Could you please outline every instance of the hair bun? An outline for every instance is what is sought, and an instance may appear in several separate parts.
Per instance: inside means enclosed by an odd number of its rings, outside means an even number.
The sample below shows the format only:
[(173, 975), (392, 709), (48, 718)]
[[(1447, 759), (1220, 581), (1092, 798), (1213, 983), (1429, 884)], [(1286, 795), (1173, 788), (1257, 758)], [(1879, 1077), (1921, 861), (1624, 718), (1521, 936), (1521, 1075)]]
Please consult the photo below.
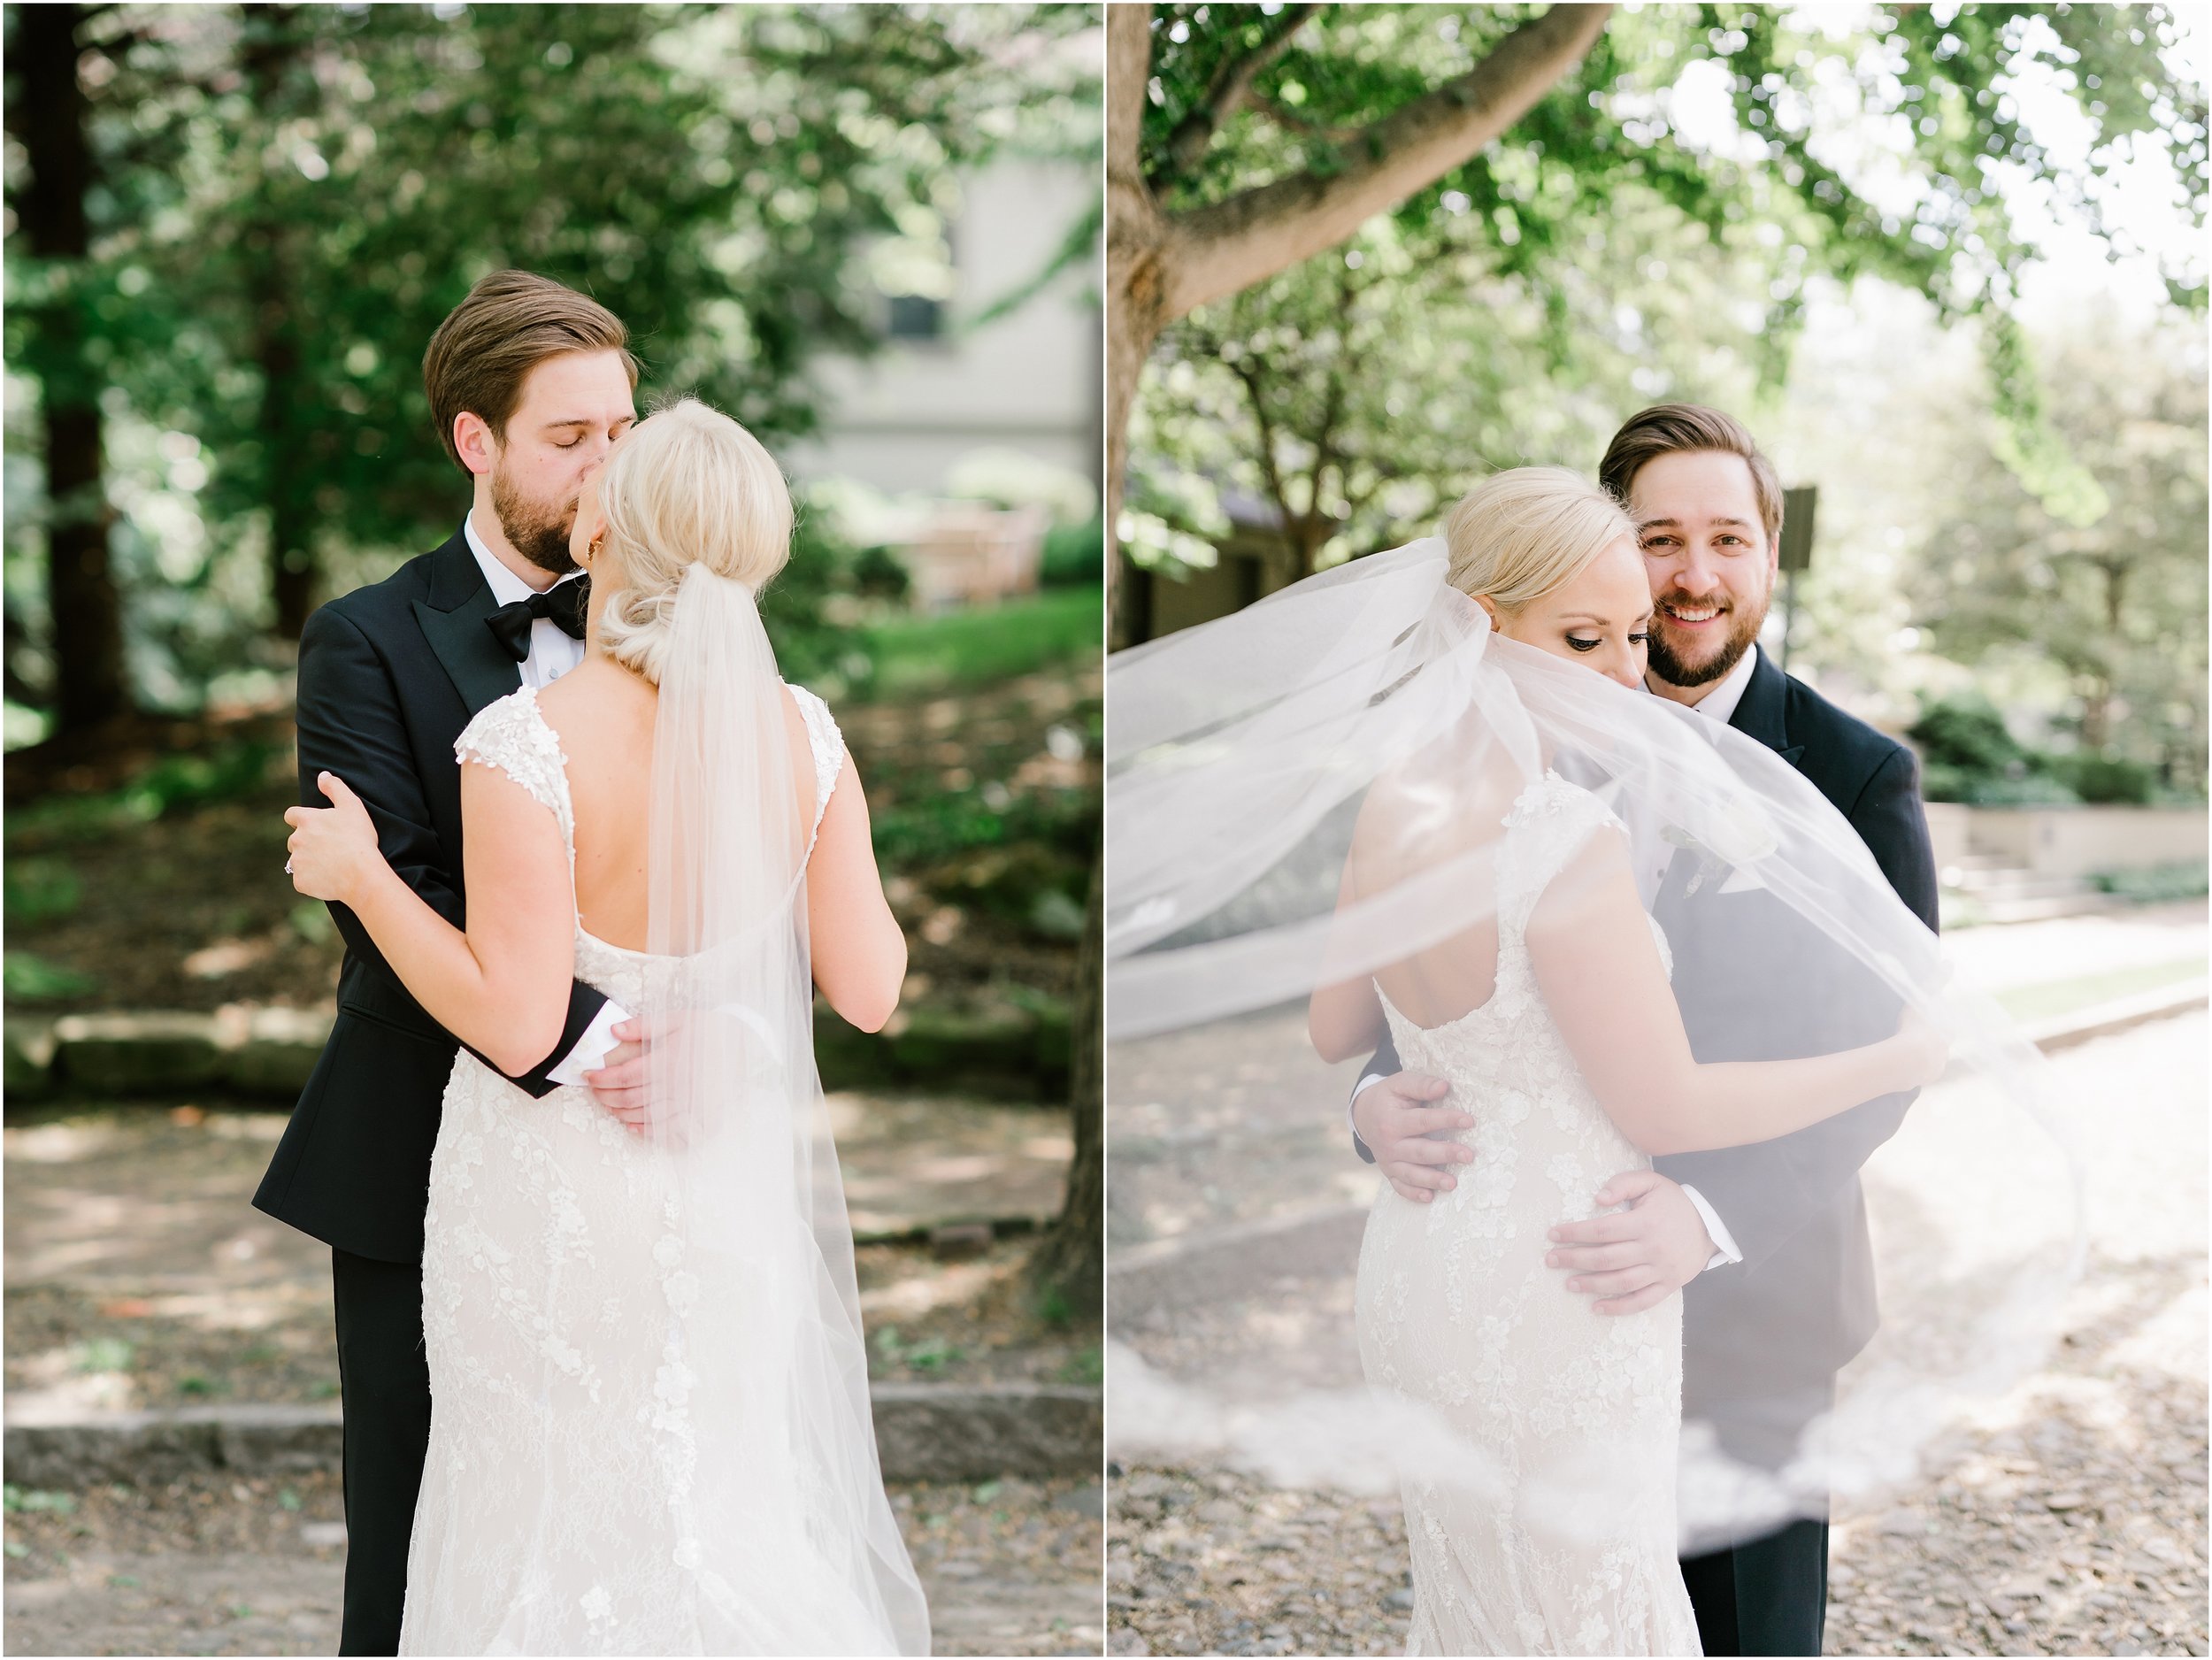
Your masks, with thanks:
[(694, 569), (758, 592), (787, 562), (793, 519), (790, 494), (775, 460), (742, 426), (695, 398), (684, 398), (652, 413), (624, 439), (601, 474), (598, 489), (609, 540), (625, 579), (606, 600), (600, 624), (601, 644), (611, 657), (657, 685), (681, 586)]

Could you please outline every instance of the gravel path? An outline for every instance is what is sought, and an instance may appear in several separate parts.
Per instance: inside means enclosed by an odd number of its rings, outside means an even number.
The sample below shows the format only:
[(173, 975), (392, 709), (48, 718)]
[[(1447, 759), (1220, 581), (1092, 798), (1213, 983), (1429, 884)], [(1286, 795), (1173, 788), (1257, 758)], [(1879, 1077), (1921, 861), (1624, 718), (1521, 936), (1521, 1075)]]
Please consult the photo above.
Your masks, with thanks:
[[(1933, 1480), (1878, 1512), (1840, 1521), (1832, 1532), (1828, 1655), (2206, 1655), (2208, 1640), (2205, 1562), (2207, 1427), (2203, 1382), (2148, 1367), (2113, 1371), (2111, 1357), (2140, 1333), (2144, 1313), (2202, 1290), (2201, 1264), (2131, 1272), (2100, 1264), (2131, 1293), (2110, 1319), (2073, 1329), (2060, 1357), (1990, 1414), (2013, 1426), (1959, 1436)], [(1107, 1570), (1111, 1654), (1397, 1654), (1411, 1604), (1402, 1516), (1396, 1500), (1277, 1489), (1231, 1472), (1138, 1467), (1113, 1474)]]
[[(8, 1494), (5, 1610), (8, 1650), (21, 1654), (326, 1655), (335, 1651), (342, 1587), (343, 1530), (337, 1480), (322, 1473), (287, 1481), (210, 1476), (151, 1491), (116, 1487), (73, 1495)], [(902, 1485), (891, 1489), (894, 1503), (931, 1602), (939, 1654), (1059, 1655), (1098, 1653), (1102, 1637), (1097, 1564), (1101, 1552), (1100, 1490), (1094, 1485), (1008, 1481), (971, 1488)]]

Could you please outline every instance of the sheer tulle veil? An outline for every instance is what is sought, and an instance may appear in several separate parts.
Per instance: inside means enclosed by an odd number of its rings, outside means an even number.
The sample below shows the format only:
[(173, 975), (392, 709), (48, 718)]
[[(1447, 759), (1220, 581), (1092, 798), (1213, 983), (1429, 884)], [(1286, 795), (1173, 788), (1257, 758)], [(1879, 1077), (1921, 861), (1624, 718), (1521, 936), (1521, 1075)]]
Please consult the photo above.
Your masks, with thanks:
[(668, 1173), (657, 1260), (674, 1270), (657, 1383), (657, 1444), (704, 1653), (922, 1654), (929, 1642), (925, 1602), (883, 1489), (872, 1427), (849, 1228), (814, 1057), (804, 883), (810, 822), (795, 794), (787, 699), (750, 587), (693, 563), (680, 576), (661, 660), (651, 795), (649, 949), (656, 961), (649, 1000), (648, 1085), (655, 1137)]
[[(1108, 665), (1107, 940), (1110, 1076), (1293, 1076), (1279, 1052), (1303, 1041), (1290, 1015), (1316, 988), (1365, 977), (1491, 919), (1501, 819), (1523, 788), (1549, 772), (1594, 792), (1624, 822), (1640, 872), (1673, 872), (1669, 926), (1695, 934), (1703, 953), (1751, 952), (1773, 966), (1755, 995), (1723, 1012), (1747, 1033), (1788, 1033), (1811, 1006), (1852, 1045), (1887, 1036), (1909, 1007), (1947, 1035), (1953, 1061), (1868, 1164), (1883, 1326), (1844, 1374), (1842, 1395), (1787, 1457), (1753, 1470), (1687, 1435), (1680, 1496), (1686, 1543), (1759, 1526), (1910, 1476), (1938, 1437), (2033, 1362), (2080, 1250), (2075, 1182), (2049, 1066), (1991, 1000), (1956, 981), (1936, 936), (1901, 903), (1850, 825), (1787, 759), (1732, 727), (1494, 634), (1479, 607), (1448, 584), (1446, 546), (1432, 538), (1319, 573), (1223, 619), (1114, 656)], [(1110, 1358), (1110, 1434), (1117, 1456), (1222, 1459), (1289, 1480), (1375, 1487), (1397, 1479), (1386, 1448), (1412, 1445), (1448, 1462), (1432, 1433), (1402, 1436), (1363, 1390), (1271, 1385), (1189, 1350), (1150, 1364), (1125, 1343)], [(1810, 1188), (1848, 1177), (1870, 1151), (1841, 1134), (1804, 1137), (1797, 1172)], [(1307, 1056), (1311, 1113), (1338, 1136), (1354, 1065), (1330, 1070)], [(2003, 1217), (2008, 1190), (2047, 1220), (2039, 1230), (1993, 1224), (1962, 1249), (1958, 1229), (1920, 1226), (1933, 1214)], [(1348, 853), (1363, 811), (1363, 843), (1390, 874), (1339, 903)], [(1699, 991), (1678, 972), (1673, 990), (1687, 1012)], [(1396, 805), (1379, 825), (1369, 804), (1383, 795)]]

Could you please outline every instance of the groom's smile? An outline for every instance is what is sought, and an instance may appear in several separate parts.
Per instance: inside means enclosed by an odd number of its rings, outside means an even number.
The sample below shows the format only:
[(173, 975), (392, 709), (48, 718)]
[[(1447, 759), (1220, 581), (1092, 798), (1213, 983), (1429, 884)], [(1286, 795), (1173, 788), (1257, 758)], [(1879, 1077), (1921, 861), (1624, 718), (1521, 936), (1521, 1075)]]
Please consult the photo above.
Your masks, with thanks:
[(1705, 688), (1724, 677), (1755, 642), (1764, 622), (1775, 574), (1775, 543), (1763, 520), (1749, 466), (1740, 456), (1701, 450), (1663, 454), (1642, 465), (1629, 482), (1629, 496), (1655, 608), (1647, 647), (1651, 678), (1677, 688)]

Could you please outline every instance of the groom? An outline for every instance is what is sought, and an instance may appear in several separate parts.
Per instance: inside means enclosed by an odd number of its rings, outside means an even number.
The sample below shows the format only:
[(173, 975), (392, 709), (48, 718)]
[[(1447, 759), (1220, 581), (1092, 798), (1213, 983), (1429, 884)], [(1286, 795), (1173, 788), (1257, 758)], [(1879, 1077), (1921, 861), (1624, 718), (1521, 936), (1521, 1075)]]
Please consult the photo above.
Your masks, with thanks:
[[(1877, 1323), (1872, 1258), (1857, 1170), (1901, 1123), (1909, 1095), (1876, 1100), (1805, 1130), (1758, 1145), (1658, 1159), (1655, 1170), (1617, 1176), (1596, 1198), (1633, 1208), (1556, 1227), (1549, 1263), (1602, 1314), (1631, 1313), (1684, 1291), (1684, 1419), (1710, 1426), (1724, 1453), (1758, 1470), (1778, 1471), (1811, 1421), (1833, 1405), (1836, 1372), (1870, 1340)], [(1614, 436), (1599, 481), (1626, 505), (1640, 534), (1655, 605), (1648, 649), (1648, 689), (1729, 725), (1779, 753), (1845, 815), (1905, 904), (1934, 928), (1938, 880), (1911, 753), (1785, 674), (1756, 646), (1777, 573), (1783, 496), (1772, 467), (1740, 424), (1716, 410), (1678, 403), (1643, 410)], [(1801, 919), (1761, 894), (1741, 899), (1773, 911), (1758, 930), (1733, 929), (1728, 949), (1701, 939), (1686, 893), (1694, 890), (1694, 858), (1641, 873), (1675, 953), (1674, 983), (1698, 1062), (1771, 1059), (1851, 1047), (1885, 1034), (1846, 1027), (1833, 1011), (1809, 1006), (1793, 1031), (1750, 1030), (1730, 1016), (1808, 945)], [(1827, 1523), (1804, 1518), (1682, 1560), (1705, 1654), (1818, 1656), (1826, 1611)], [(1404, 1072), (1387, 1039), (1354, 1094), (1355, 1144), (1407, 1197), (1421, 1201), (1454, 1185), (1450, 1166), (1473, 1159), (1472, 1149), (1437, 1136), (1475, 1121), (1447, 1103), (1443, 1080)]]
[[(540, 276), (506, 270), (484, 277), (435, 332), (423, 361), (426, 392), (447, 453), (473, 482), (466, 519), (442, 547), (313, 612), (302, 633), (296, 702), (302, 803), (328, 806), (311, 781), (326, 769), (347, 781), (368, 807), (386, 859), (425, 900), (457, 926), (465, 921), (459, 768), (452, 745), (476, 711), (523, 685), (543, 686), (581, 660), (586, 586), (566, 550), (580, 489), (634, 419), (636, 369), (622, 322), (594, 301)], [(349, 911), (330, 906), (345, 943), (334, 1028), (253, 1201), (257, 1208), (330, 1245), (343, 1411), (344, 1493), (348, 1541), (342, 1655), (393, 1655), (399, 1640), (412, 1518), (427, 1448), (432, 1403), (424, 1346), (420, 1264), (430, 1164), (444, 1087), (458, 1046), (411, 998)], [(642, 1089), (636, 1029), (600, 992), (576, 982), (561, 1039), (541, 1064), (514, 1081), (535, 1097), (563, 1083), (586, 1083), (618, 1117), (634, 1111)]]

